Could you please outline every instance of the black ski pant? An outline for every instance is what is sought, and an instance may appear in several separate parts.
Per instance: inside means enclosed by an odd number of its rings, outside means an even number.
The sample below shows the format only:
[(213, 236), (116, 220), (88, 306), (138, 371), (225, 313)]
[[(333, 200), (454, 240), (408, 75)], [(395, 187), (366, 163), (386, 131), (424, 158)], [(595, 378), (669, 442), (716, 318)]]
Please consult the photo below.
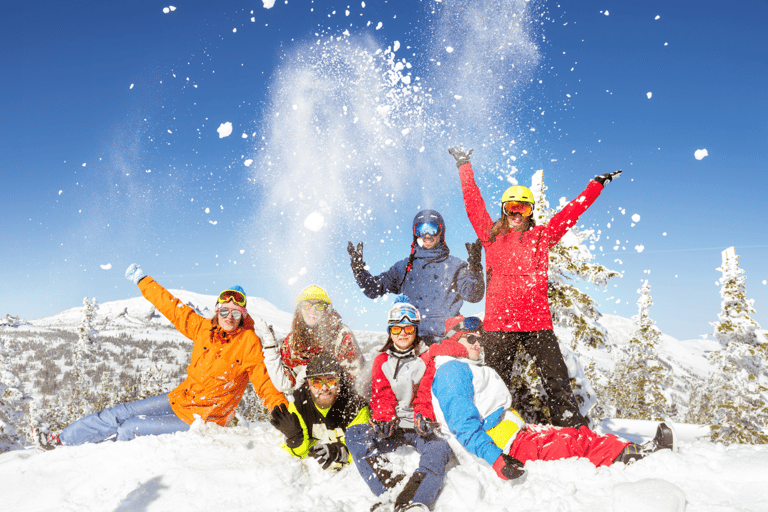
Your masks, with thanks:
[(548, 398), (548, 402), (553, 424), (557, 426), (565, 426), (577, 428), (581, 425), (587, 425), (587, 421), (581, 414), (570, 384), (568, 372), (553, 329), (539, 331), (513, 332), (498, 332), (486, 331), (484, 345), (485, 363), (500, 375), (509, 388), (511, 384), (516, 354), (520, 343), (534, 360)]

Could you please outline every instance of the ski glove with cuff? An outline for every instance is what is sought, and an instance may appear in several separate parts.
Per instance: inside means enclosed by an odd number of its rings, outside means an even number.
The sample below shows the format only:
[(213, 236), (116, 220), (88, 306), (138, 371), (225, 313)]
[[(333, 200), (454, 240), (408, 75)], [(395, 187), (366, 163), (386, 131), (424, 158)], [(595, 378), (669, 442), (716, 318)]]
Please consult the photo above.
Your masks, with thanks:
[(479, 239), (472, 243), (465, 243), (469, 256), (467, 261), (468, 263), (469, 271), (474, 274), (481, 273), (483, 269), (481, 261), (482, 245), (481, 241)]
[(294, 449), (301, 445), (304, 440), (304, 434), (299, 419), (297, 415), (289, 411), (285, 404), (280, 404), (272, 410), (271, 414), (270, 423), (284, 435), (286, 439), (285, 443), (289, 448)]
[(143, 272), (138, 264), (133, 263), (129, 266), (125, 272), (125, 277), (129, 280), (134, 282), (134, 284), (138, 285), (139, 281), (147, 276)]
[(432, 421), (430, 419), (423, 416), (419, 412), (416, 416), (414, 424), (415, 429), (420, 436), (426, 437), (434, 433), (435, 429), (439, 428), (440, 423)]
[(614, 179), (620, 176), (623, 170), (619, 170), (614, 172), (595, 176), (594, 180), (599, 183), (605, 187), (605, 185)]
[(381, 439), (389, 438), (393, 433), (397, 425), (398, 421), (397, 419), (387, 421), (380, 421), (372, 420), (375, 433), (378, 438)]
[(505, 480), (513, 480), (522, 476), (525, 472), (523, 468), (524, 464), (517, 459), (506, 454), (502, 454), (497, 459), (492, 466), (499, 477)]
[(473, 151), (473, 148), (467, 151), (462, 147), (454, 147), (448, 149), (448, 152), (455, 158), (457, 167), (460, 167), (464, 164), (470, 162), (470, 158)]
[(351, 259), (351, 266), (354, 274), (358, 274), (360, 272), (364, 270), (365, 264), (363, 260), (363, 242), (359, 242), (356, 249), (350, 240), (347, 249)]
[(321, 444), (317, 444), (310, 448), (309, 453), (312, 457), (316, 459), (319, 464), (321, 464), (323, 469), (327, 469), (334, 461), (344, 465), (348, 461), (349, 453), (345, 445), (340, 442), (333, 442), (335, 443)]

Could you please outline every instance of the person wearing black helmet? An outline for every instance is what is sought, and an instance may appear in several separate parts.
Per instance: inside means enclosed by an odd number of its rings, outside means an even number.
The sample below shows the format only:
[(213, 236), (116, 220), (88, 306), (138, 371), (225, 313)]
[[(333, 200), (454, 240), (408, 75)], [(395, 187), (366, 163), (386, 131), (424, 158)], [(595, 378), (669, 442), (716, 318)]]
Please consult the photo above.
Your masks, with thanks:
[(420, 339), (424, 344), (429, 345), (442, 339), (444, 320), (457, 315), (464, 301), (476, 303), (482, 300), (485, 290), (481, 257), (481, 246), (479, 241), (466, 244), (469, 256), (467, 263), (451, 254), (446, 242), (446, 228), (444, 218), (435, 210), (423, 210), (415, 216), (412, 227), (413, 237), (410, 256), (396, 263), (388, 270), (376, 276), (369, 272), (363, 259), (363, 242), (358, 243), (356, 247), (350, 241), (347, 248), (351, 259), (351, 266), (357, 283), (367, 297), (374, 299), (388, 293), (404, 294), (410, 297), (414, 306), (421, 312)]
[(300, 458), (313, 457), (325, 469), (332, 467), (339, 468), (351, 461), (345, 442), (345, 432), (350, 426), (362, 424), (367, 425), (370, 417), (370, 413), (366, 401), (355, 393), (345, 377), (345, 371), (336, 359), (327, 354), (320, 354), (309, 361), (303, 383), (293, 394), (294, 401), (287, 407), (282, 405), (273, 410), (270, 421), (285, 437), (284, 448), (292, 455)]

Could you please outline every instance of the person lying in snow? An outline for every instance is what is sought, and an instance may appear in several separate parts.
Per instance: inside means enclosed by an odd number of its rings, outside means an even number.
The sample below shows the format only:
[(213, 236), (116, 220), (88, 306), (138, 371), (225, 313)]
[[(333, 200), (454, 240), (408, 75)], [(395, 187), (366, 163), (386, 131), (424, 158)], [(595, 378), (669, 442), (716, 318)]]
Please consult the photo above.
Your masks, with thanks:
[(322, 353), (332, 355), (345, 369), (345, 378), (352, 387), (364, 364), (364, 359), (354, 335), (349, 327), (343, 324), (340, 315), (333, 309), (331, 300), (325, 290), (316, 285), (312, 285), (303, 290), (296, 300), (297, 304), (292, 323), (291, 330), (280, 347), (275, 338), (274, 331), (261, 319), (255, 319), (256, 326), (260, 335), (264, 341), (263, 345), (265, 361), (271, 378), (276, 387), (284, 392), (290, 392), (294, 387), (303, 383), (306, 366), (311, 359)]
[(332, 466), (338, 468), (352, 461), (345, 443), (345, 431), (353, 425), (368, 424), (370, 417), (370, 411), (366, 401), (355, 393), (348, 383), (343, 368), (336, 359), (326, 354), (321, 354), (310, 360), (306, 368), (306, 377), (303, 383), (293, 394), (294, 401), (286, 407), (281, 405), (272, 410), (270, 422), (286, 437), (284, 447), (291, 455), (302, 458), (309, 456), (314, 457), (325, 470)]
[(442, 487), (445, 471), (451, 452), (447, 442), (432, 433), (422, 434), (414, 430), (412, 402), (416, 388), (426, 368), (423, 360), (418, 357), (419, 344), (417, 340), (420, 317), (419, 311), (403, 296), (399, 296), (388, 315), (388, 339), (373, 363), (371, 408), (373, 419), (370, 425), (354, 425), (347, 430), (346, 442), (361, 476), (375, 495), (379, 496), (397, 484), (404, 476), (387, 469), (391, 465), (383, 455), (406, 444), (415, 448), (420, 455), (419, 467), (415, 471), (395, 500), (395, 511), (414, 510), (429, 510)]
[(465, 318), (460, 316), (446, 321), (446, 339), (432, 346), (422, 357), (427, 368), (419, 386), (414, 406), (416, 428), (421, 431), (430, 431), (444, 424), (467, 451), (487, 462), (503, 480), (511, 480), (524, 476), (524, 464), (531, 460), (555, 460), (573, 457), (586, 457), (596, 466), (632, 462), (660, 449), (674, 449), (675, 432), (665, 423), (659, 424), (656, 435), (653, 440), (643, 446), (628, 442), (613, 435), (598, 435), (583, 424), (580, 428), (527, 425), (519, 414), (511, 408), (512, 398), (505, 384), (496, 371), (481, 362), (481, 352), (484, 333), (482, 321), (476, 317)]
[(253, 322), (246, 308), (247, 298), (242, 288), (235, 286), (222, 292), (217, 299), (214, 318), (210, 319), (198, 315), (193, 308), (185, 305), (150, 277), (145, 275), (138, 265), (132, 263), (126, 271), (126, 278), (137, 284), (143, 295), (184, 335), (194, 343), (186, 378), (180, 386), (168, 393), (120, 405), (89, 415), (74, 422), (57, 434), (40, 425), (33, 427), (32, 439), (40, 449), (50, 450), (62, 445), (71, 446), (108, 440), (129, 441), (138, 436), (157, 435), (189, 430), (190, 426), (197, 418), (224, 426), (230, 424), (250, 378), (257, 394), (267, 408), (272, 409), (281, 404), (287, 407), (287, 399), (273, 385), (265, 368), (260, 339), (254, 332)]

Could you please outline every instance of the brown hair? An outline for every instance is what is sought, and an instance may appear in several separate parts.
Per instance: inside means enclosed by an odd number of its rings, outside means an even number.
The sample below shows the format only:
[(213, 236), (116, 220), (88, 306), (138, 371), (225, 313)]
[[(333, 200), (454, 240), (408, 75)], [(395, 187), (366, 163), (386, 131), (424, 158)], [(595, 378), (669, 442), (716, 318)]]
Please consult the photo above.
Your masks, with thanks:
[[(488, 233), (490, 238), (486, 241), (495, 242), (498, 236), (503, 236), (509, 233), (511, 230), (506, 220), (506, 215), (502, 215), (502, 216), (494, 222)], [(531, 229), (536, 226), (535, 220), (532, 215), (527, 217), (528, 223), (526, 231)]]
[(314, 327), (309, 327), (304, 320), (302, 314), (300, 305), (297, 305), (292, 323), (289, 343), (293, 351), (303, 351), (311, 348), (318, 347), (325, 349), (331, 349), (337, 336), (342, 327), (341, 316), (335, 311), (329, 308)]

